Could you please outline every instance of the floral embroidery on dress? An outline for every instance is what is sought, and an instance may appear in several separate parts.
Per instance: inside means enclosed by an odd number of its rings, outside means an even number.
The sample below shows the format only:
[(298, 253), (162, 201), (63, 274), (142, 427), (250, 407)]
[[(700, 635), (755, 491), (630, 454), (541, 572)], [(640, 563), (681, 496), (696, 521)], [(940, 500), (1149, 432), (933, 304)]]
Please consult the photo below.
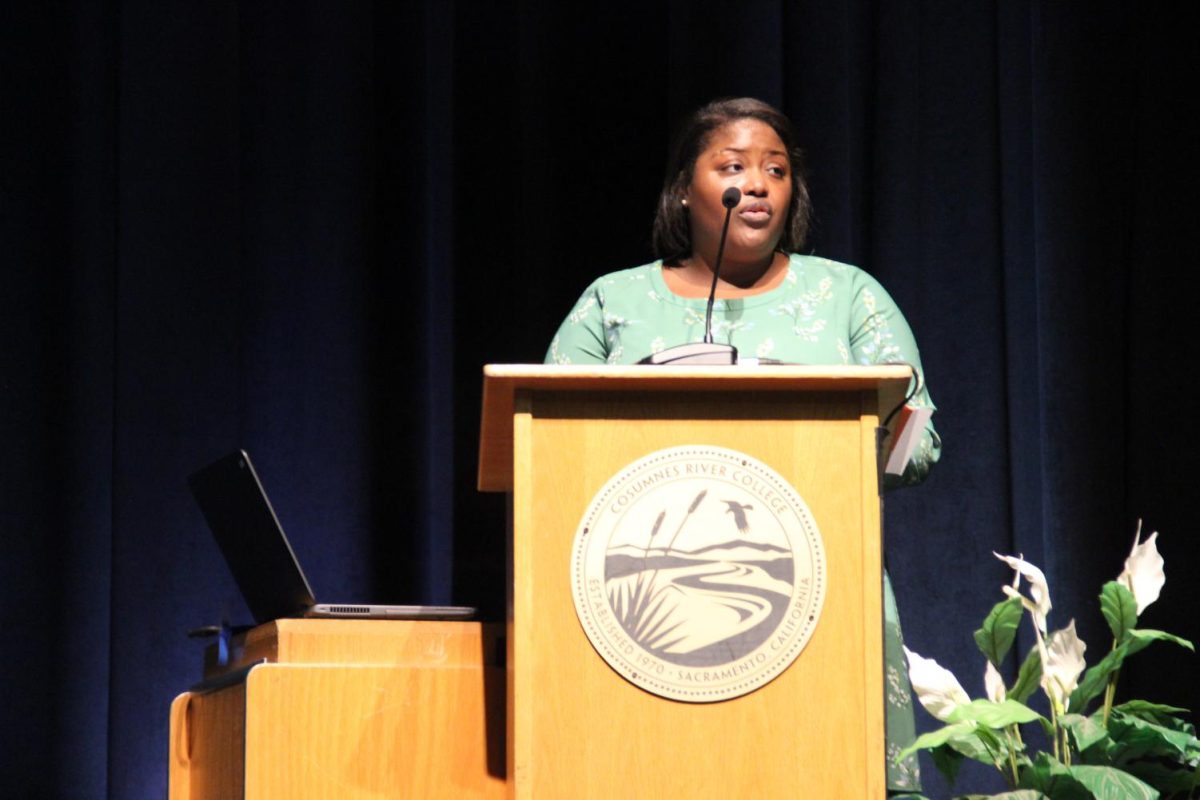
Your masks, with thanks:
[(630, 284), (636, 281), (644, 281), (648, 278), (644, 271), (628, 271), (626, 272), (613, 274), (604, 276), (603, 280), (605, 285), (610, 286), (615, 286), (619, 283)]
[(814, 321), (811, 325), (805, 326), (796, 326), (793, 330), (799, 337), (807, 341), (814, 342), (819, 341), (819, 334), (826, 330), (827, 322), (824, 318)]
[(740, 320), (732, 322), (724, 319), (714, 319), (712, 327), (712, 332), (714, 340), (720, 339), (724, 341), (731, 341), (734, 333), (743, 331), (747, 332), (753, 329), (755, 323), (744, 320)]
[(577, 306), (568, 317), (568, 321), (574, 325), (580, 323), (588, 317), (590, 310), (596, 303), (596, 297), (592, 294), (588, 294), (586, 298), (581, 302)]
[(862, 302), (868, 313), (866, 318), (855, 335), (868, 337), (859, 347), (860, 356), (859, 361), (863, 366), (898, 360), (903, 360), (901, 348), (893, 343), (893, 333), (885, 315), (877, 311), (876, 300), (873, 291), (864, 288), (861, 293)]
[(621, 340), (622, 330), (633, 323), (632, 321), (618, 315), (605, 311), (603, 315), (603, 321), (605, 336), (609, 351), (606, 361), (611, 364), (619, 363), (624, 350)]
[[(819, 310), (833, 298), (832, 279), (824, 276), (818, 283), (816, 287), (800, 294), (794, 298), (781, 304), (771, 311), (772, 315), (789, 316), (793, 319), (793, 332), (804, 341), (818, 343), (821, 333), (827, 328), (827, 320), (823, 318), (814, 319)], [(789, 271), (789, 277), (794, 276), (794, 272)]]
[(566, 365), (572, 363), (569, 357), (559, 352), (559, 343), (560, 337), (557, 335), (552, 339), (549, 351), (551, 363), (561, 365)]
[(683, 324), (690, 329), (697, 325), (705, 325), (705, 312), (688, 307), (684, 309)]
[(621, 328), (630, 324), (630, 320), (619, 315), (606, 311), (603, 314), (603, 324), (606, 331), (611, 335), (618, 331)]

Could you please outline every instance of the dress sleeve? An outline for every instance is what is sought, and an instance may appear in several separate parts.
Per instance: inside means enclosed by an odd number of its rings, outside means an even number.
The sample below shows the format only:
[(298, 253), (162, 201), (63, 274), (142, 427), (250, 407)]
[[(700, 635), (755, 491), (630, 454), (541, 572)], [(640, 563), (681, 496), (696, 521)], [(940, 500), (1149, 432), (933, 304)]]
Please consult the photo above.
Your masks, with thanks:
[[(851, 316), (850, 349), (855, 363), (866, 365), (905, 363), (913, 367), (916, 391), (909, 403), (913, 407), (935, 408), (924, 380), (924, 373), (917, 346), (910, 328), (896, 304), (879, 283), (865, 273), (861, 273), (856, 283)], [(923, 432), (922, 437), (902, 475), (885, 475), (885, 489), (913, 485), (922, 481), (940, 456), (942, 442), (930, 419)], [(883, 414), (889, 413), (891, 409), (880, 409)]]
[(585, 291), (561, 325), (551, 342), (545, 358), (545, 364), (605, 364), (608, 356), (608, 345), (604, 334), (603, 315), (604, 300), (602, 290), (597, 280)]

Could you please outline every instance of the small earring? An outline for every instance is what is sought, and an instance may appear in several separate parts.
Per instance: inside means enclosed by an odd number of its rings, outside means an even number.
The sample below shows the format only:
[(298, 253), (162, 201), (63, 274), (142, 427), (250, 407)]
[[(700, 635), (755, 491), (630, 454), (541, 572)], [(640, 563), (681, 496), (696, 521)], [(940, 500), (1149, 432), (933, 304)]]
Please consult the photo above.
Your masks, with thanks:
[(684, 199), (681, 199), (681, 204), (684, 208), (688, 206), (688, 201), (686, 198), (682, 198)]

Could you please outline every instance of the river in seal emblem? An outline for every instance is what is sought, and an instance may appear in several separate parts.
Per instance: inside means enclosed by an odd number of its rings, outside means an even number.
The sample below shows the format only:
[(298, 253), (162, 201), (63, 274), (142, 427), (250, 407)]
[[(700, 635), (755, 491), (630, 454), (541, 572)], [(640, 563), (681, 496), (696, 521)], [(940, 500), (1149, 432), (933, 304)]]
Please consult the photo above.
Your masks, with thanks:
[(677, 700), (709, 702), (740, 696), (776, 678), (800, 653), (817, 625), (825, 589), (825, 560), (820, 534), (806, 503), (776, 471), (745, 453), (709, 446), (682, 446), (654, 452), (628, 465), (604, 485), (594, 498), (577, 529), (572, 558), (573, 596), (581, 624), (596, 650), (619, 674), (647, 691)]

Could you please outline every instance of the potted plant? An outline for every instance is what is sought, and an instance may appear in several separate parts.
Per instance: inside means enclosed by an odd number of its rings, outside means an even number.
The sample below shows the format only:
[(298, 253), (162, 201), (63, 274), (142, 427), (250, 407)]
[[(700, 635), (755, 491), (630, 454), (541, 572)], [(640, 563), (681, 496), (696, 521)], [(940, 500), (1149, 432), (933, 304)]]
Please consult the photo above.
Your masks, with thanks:
[[(1118, 579), (1105, 583), (1099, 596), (1101, 611), (1114, 637), (1106, 656), (1086, 669), (1084, 642), (1077, 636), (1073, 619), (1064, 629), (1049, 631), (1050, 593), (1043, 571), (1021, 557), (996, 555), (1016, 572), (1012, 584), (1002, 587), (1007, 599), (997, 602), (973, 637), (986, 660), (984, 679), (986, 698), (972, 700), (949, 670), (906, 649), (911, 681), (921, 705), (946, 725), (919, 738), (897, 758), (922, 750), (930, 751), (934, 764), (952, 784), (964, 759), (972, 759), (994, 766), (1005, 778), (1011, 790), (988, 797), (1012, 800), (1054, 800), (1187, 798), (1200, 797), (1200, 744), (1194, 726), (1181, 715), (1186, 710), (1136, 699), (1115, 705), (1115, 689), (1125, 660), (1154, 642), (1170, 642), (1194, 651), (1193, 643), (1162, 631), (1137, 628), (1138, 617), (1158, 597), (1165, 582), (1164, 561), (1156, 547), (1157, 532), (1142, 541), (1140, 522), (1133, 548)], [(998, 669), (1012, 649), (1019, 623), (1027, 614), (1032, 623), (1036, 642), (1021, 663), (1015, 683), (1006, 687)], [(1048, 700), (1048, 718), (1026, 704), (1039, 687)], [(1027, 736), (1031, 725), (1041, 726), (1047, 743), (1040, 749), (1033, 748)], [(1022, 579), (1029, 589), (1021, 592)]]

